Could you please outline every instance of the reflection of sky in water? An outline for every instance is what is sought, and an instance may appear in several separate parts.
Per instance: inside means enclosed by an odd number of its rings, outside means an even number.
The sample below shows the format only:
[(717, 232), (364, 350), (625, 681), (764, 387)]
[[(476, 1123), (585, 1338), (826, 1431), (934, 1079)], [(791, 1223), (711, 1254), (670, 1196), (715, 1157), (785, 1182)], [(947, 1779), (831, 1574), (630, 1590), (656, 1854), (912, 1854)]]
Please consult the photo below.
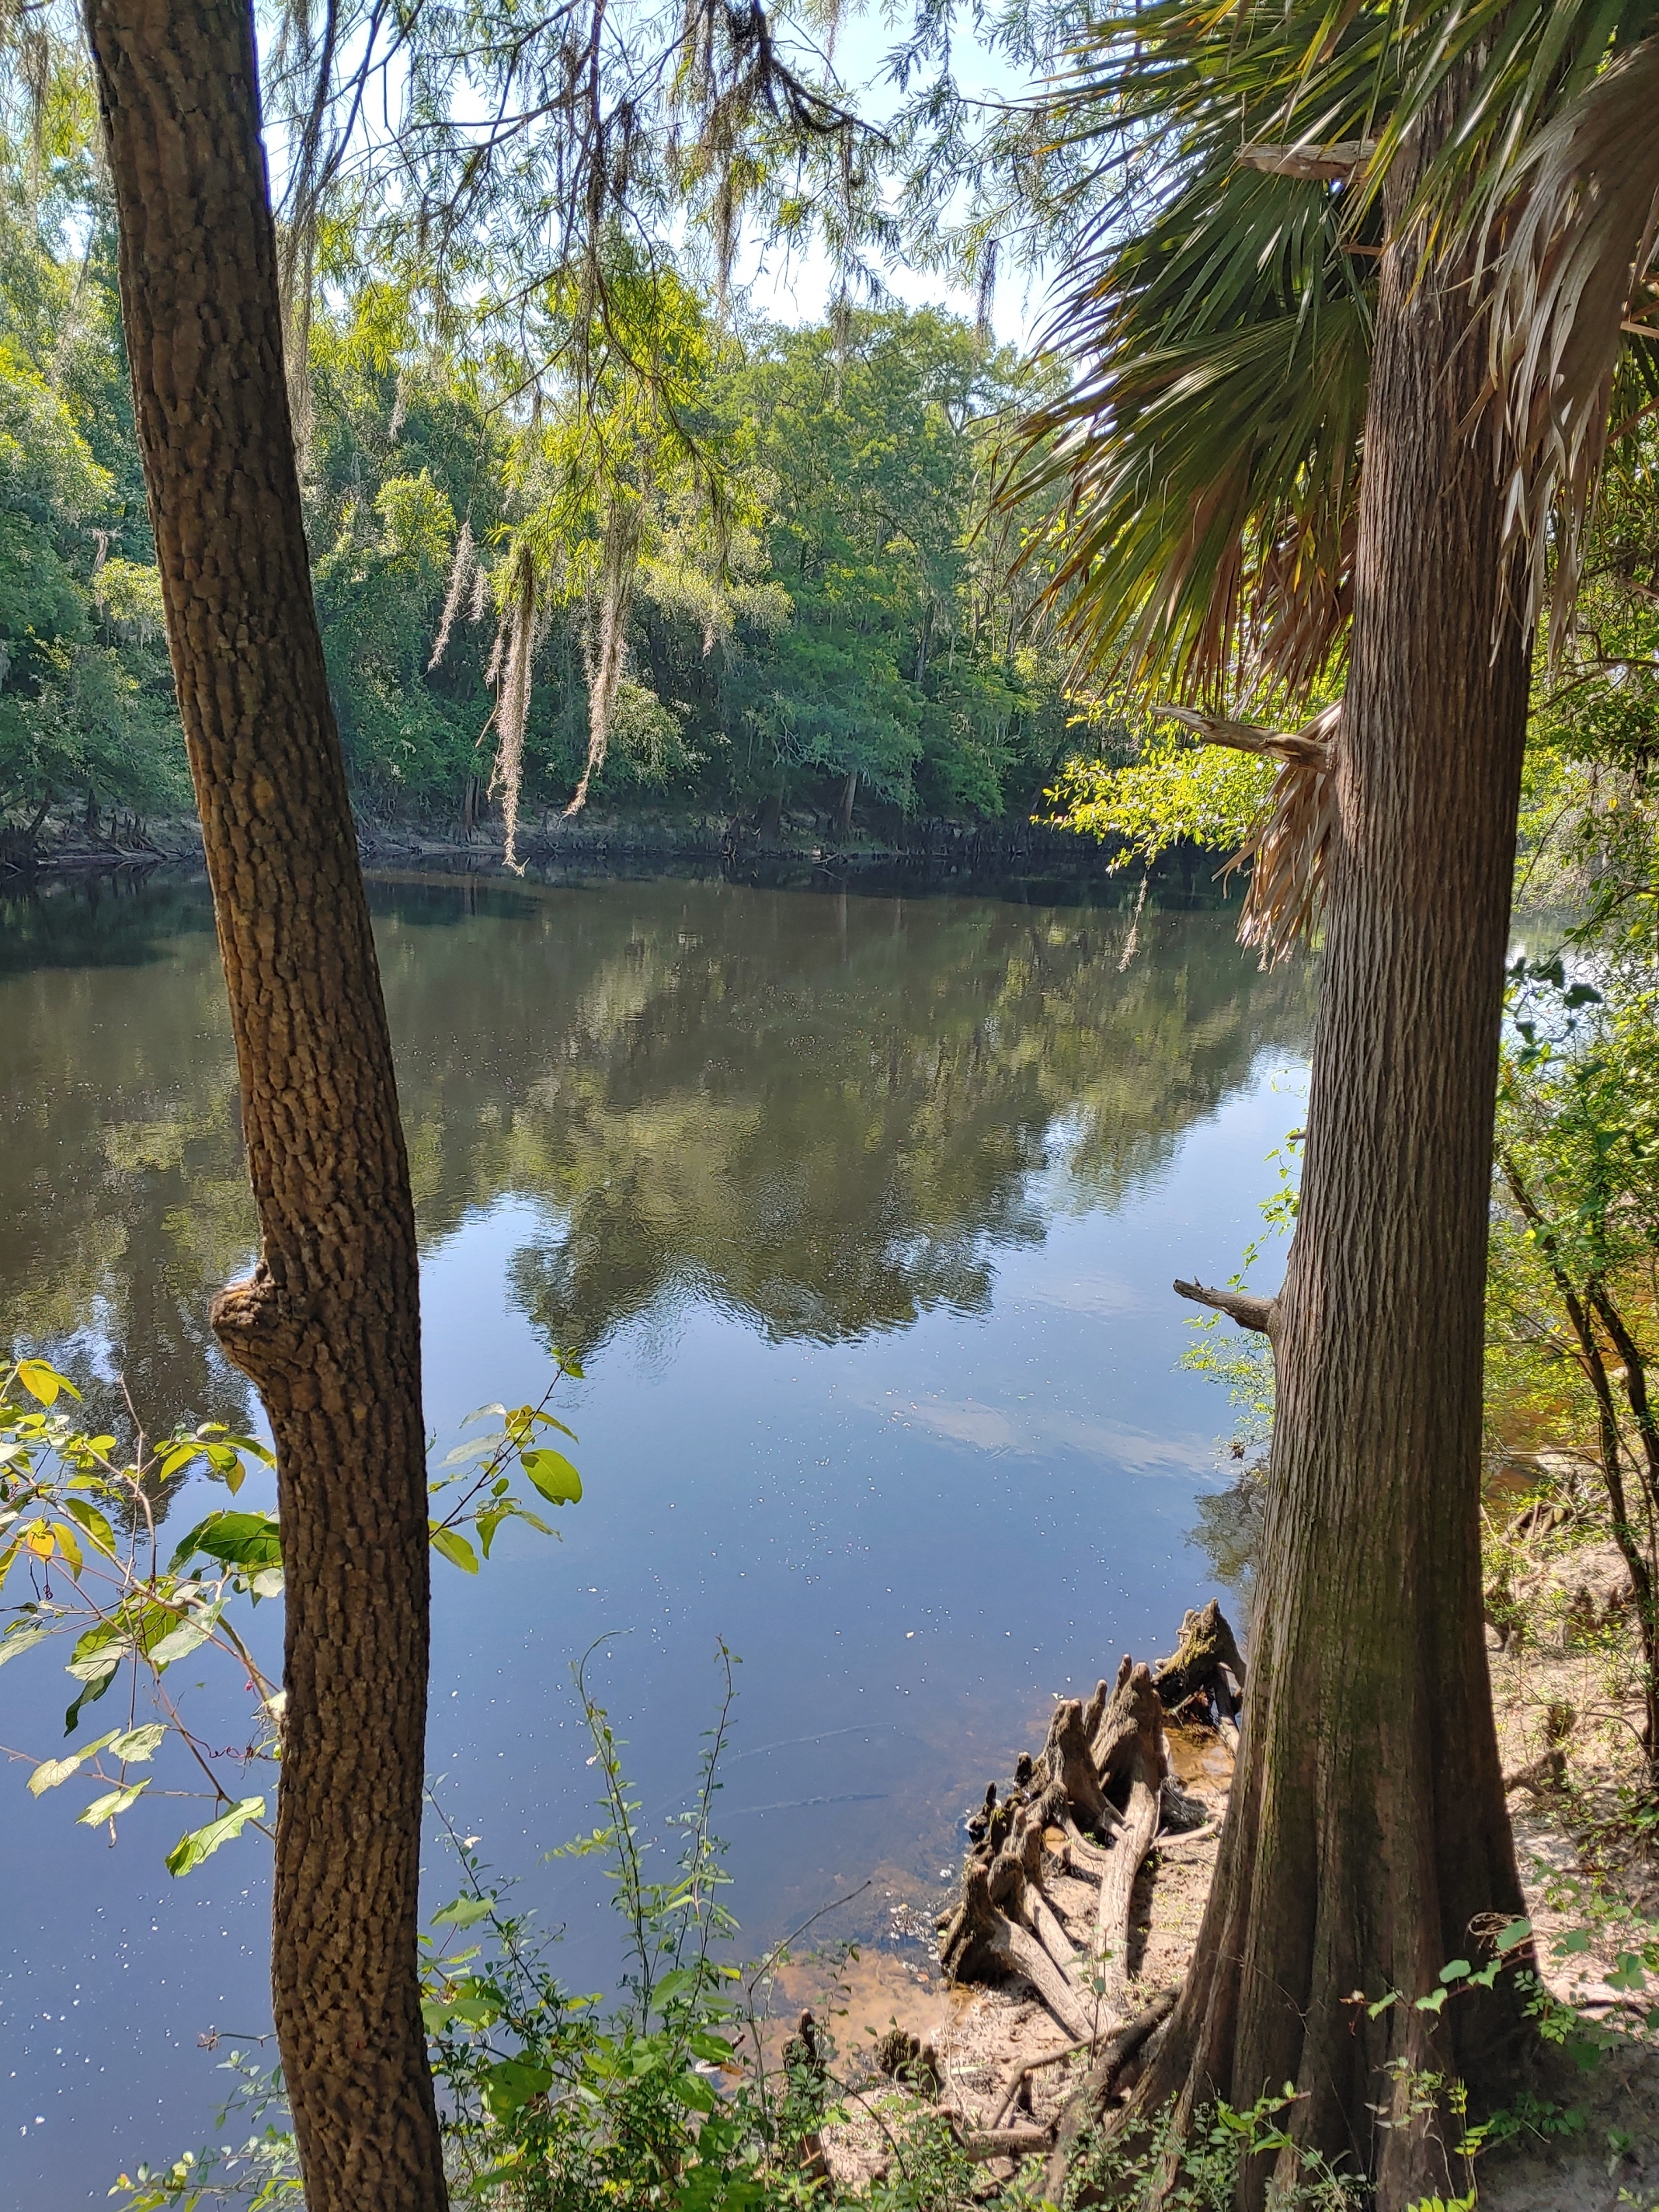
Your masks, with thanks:
[[(1186, 1542), (1229, 1410), (1214, 1387), (1176, 1368), (1188, 1336), (1171, 1276), (1229, 1273), (1273, 1177), (1264, 1161), (1302, 1110), (1269, 1079), (1296, 1044), (1293, 1018), (1271, 1047), (1249, 1024), (1115, 1187), (1078, 1152), (1081, 1122), (1063, 1099), (958, 1221), (935, 1190), (925, 1239), (878, 1178), (856, 1186), (891, 1207), (891, 1235), (874, 1238), (889, 1304), (908, 1249), (925, 1242), (951, 1283), (988, 1272), (988, 1300), (940, 1297), (908, 1323), (854, 1338), (782, 1337), (744, 1316), (751, 1231), (774, 1269), (802, 1266), (799, 1243), (741, 1212), (762, 1200), (833, 1224), (836, 1192), (790, 1188), (788, 1129), (764, 1160), (726, 1155), (733, 1221), (705, 1205), (701, 1249), (676, 1253), (669, 1220), (641, 1274), (655, 1285), (637, 1311), (624, 1297), (566, 1403), (587, 1495), (559, 1513), (560, 1544), (508, 1528), (477, 1579), (437, 1565), (429, 1765), (444, 1808), (567, 1933), (562, 1971), (580, 1988), (614, 1980), (613, 1925), (599, 1869), (541, 1855), (597, 1818), (570, 1662), (601, 1638), (589, 1668), (653, 1822), (684, 1799), (718, 1702), (717, 1638), (740, 1656), (736, 1730), (719, 1805), (745, 1940), (760, 1946), (877, 1868), (920, 1898), (942, 1893), (961, 1808), (1039, 1732), (1052, 1694), (1087, 1686), (1126, 1649), (1155, 1656), (1208, 1583), (1206, 1559)], [(10, 1906), (0, 1964), (0, 2133), (18, 2201), (42, 2212), (101, 2199), (119, 2166), (185, 2148), (209, 2127), (216, 2076), (197, 2034), (266, 2025), (264, 1861), (258, 1843), (229, 1849), (179, 1885), (158, 1863), (173, 1833), (131, 1824), (112, 1854), (54, 1797), (29, 1801), (14, 1768), (6, 1811)], [(605, 1062), (566, 1152), (525, 1164), (521, 1128), (474, 1188), (447, 1153), (423, 1275), (428, 1413), (443, 1449), (474, 1405), (538, 1396), (547, 1361), (525, 1296), (569, 1294), (559, 1255), (584, 1207), (614, 1207), (615, 1185), (560, 1186), (561, 1161), (660, 1103), (627, 1057)], [(556, 1036), (468, 1049), (465, 1085), (426, 1033), (410, 1039), (411, 976), (435, 933), (395, 943), (389, 965), (419, 1177), (431, 1127), (485, 1127), (491, 1098), (529, 1089), (537, 1051), (567, 1080)], [(0, 1738), (33, 1747), (56, 1738), (64, 1702), (52, 1669), (7, 1668)], [(655, 1182), (640, 1181), (632, 1222), (703, 1172), (695, 1083), (687, 1079)], [(834, 1310), (856, 1291), (858, 1252), (828, 1255), (825, 1281), (777, 1289), (775, 1316)], [(628, 1023), (718, 1026), (708, 1004), (626, 1002), (627, 969), (601, 970)], [(824, 1145), (801, 1140), (801, 1175), (864, 1173), (839, 1122)], [(779, 1110), (714, 1073), (713, 1115)], [(114, 1276), (77, 1315), (88, 1344), (125, 1295)], [(845, 1126), (882, 1145), (878, 1092)], [(881, 1914), (866, 1901), (823, 1933), (866, 1933)], [(434, 1902), (452, 1884), (435, 1844), (427, 1863)], [(1209, 916), (1191, 924), (1212, 963), (1224, 948)], [(1183, 958), (1181, 923), (1142, 958)], [(1031, 1047), (1031, 1019), (1003, 1032), (999, 1053)], [(790, 927), (831, 909), (805, 898), (784, 911)], [(1164, 1030), (1194, 1017), (1175, 989)], [(483, 939), (487, 960), (512, 954), (510, 935)], [(129, 1249), (149, 1232), (137, 1200)]]

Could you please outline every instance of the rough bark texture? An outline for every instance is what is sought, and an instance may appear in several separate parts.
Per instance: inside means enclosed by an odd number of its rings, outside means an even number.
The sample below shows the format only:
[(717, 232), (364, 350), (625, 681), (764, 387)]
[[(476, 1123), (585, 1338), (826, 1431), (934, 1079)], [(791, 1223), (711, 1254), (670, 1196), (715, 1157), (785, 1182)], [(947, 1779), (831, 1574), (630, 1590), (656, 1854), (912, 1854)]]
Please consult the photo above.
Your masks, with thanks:
[(447, 2201), (416, 1986), (416, 1889), (427, 1674), (428, 1549), (415, 1229), (386, 1020), (343, 765), (315, 621), (284, 380), (275, 242), (261, 144), (252, 21), (245, 0), (85, 0), (119, 220), (121, 295), (173, 664), (201, 817), (238, 1054), (245, 1140), (264, 1239), (258, 1270), (216, 1300), (213, 1324), (229, 1357), (258, 1387), (276, 1436), (287, 1589), (284, 1753), (277, 1816), (273, 1970), (276, 2032), (313, 2212), (429, 2212)]
[[(1134, 2109), (1220, 2094), (1241, 2106), (1291, 2080), (1301, 2094), (1289, 2123), (1301, 2139), (1376, 2177), (1382, 2212), (1445, 2187), (1442, 2157), (1419, 2127), (1379, 2129), (1369, 2108), (1395, 2095), (1383, 2065), (1403, 2055), (1489, 2083), (1511, 2027), (1505, 1994), (1454, 2000), (1438, 2021), (1400, 2004), (1371, 2021), (1351, 1995), (1431, 1990), (1443, 1964), (1471, 1952), (1471, 1923), (1522, 1907), (1494, 1732), (1483, 1636), (1478, 1520), (1483, 1290), (1498, 1040), (1526, 699), (1526, 644), (1503, 605), (1498, 497), (1489, 447), (1461, 434), (1484, 359), (1461, 270), (1419, 272), (1419, 240), (1402, 228), (1410, 161), (1392, 179), (1366, 430), (1352, 654), (1338, 769), (1340, 802), (1299, 1224), (1273, 1327), (1279, 1382), (1270, 1500), (1242, 1751), (1198, 1959)], [(1241, 2184), (1242, 2212), (1263, 2204), (1270, 2175), (1258, 2159)]]

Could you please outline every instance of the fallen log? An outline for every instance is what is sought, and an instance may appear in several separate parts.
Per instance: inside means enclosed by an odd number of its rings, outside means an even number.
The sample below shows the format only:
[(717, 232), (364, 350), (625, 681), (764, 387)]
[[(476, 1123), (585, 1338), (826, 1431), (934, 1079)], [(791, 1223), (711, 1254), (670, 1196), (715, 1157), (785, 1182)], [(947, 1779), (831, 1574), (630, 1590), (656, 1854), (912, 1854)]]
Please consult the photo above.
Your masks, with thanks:
[(994, 2130), (966, 2130), (962, 2132), (959, 2144), (966, 2158), (979, 2162), (1002, 2157), (1018, 2158), (1048, 2150), (1053, 2143), (1053, 2129), (1035, 2124)]

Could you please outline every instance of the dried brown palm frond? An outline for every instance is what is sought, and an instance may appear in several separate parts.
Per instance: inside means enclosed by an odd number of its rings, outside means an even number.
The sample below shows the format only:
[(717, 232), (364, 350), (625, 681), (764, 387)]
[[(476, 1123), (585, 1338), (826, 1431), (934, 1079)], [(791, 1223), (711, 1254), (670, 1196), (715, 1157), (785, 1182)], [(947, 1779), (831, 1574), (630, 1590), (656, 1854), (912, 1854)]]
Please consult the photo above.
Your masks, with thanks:
[(1156, 710), (1194, 729), (1206, 742), (1276, 758), (1282, 763), (1266, 807), (1244, 843), (1219, 872), (1223, 880), (1248, 861), (1252, 870), (1239, 927), (1240, 940), (1258, 949), (1263, 966), (1271, 967), (1314, 935), (1336, 814), (1335, 748), (1340, 728), (1341, 701), (1324, 708), (1296, 732), (1269, 732), (1245, 724), (1169, 706)]
[(1552, 536), (1556, 556), (1550, 599), (1550, 639), (1557, 648), (1565, 635), (1579, 576), (1582, 544), (1606, 452), (1612, 393), (1624, 340), (1633, 334), (1631, 302), (1648, 270), (1659, 228), (1659, 36), (1633, 45), (1539, 130), (1519, 162), (1519, 180), (1496, 262), (1491, 339), (1493, 375), (1504, 403), (1513, 453), (1505, 522), (1525, 567), (1528, 610), (1534, 617), (1541, 606)]

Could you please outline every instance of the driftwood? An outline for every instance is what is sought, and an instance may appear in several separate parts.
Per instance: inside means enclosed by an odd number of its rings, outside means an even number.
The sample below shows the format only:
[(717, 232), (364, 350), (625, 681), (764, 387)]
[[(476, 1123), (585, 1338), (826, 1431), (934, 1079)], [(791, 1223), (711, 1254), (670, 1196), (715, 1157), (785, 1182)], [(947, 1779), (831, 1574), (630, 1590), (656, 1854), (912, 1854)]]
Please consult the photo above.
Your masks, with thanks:
[[(1161, 1833), (1178, 1845), (1184, 1830), (1196, 1840), (1214, 1833), (1206, 1805), (1181, 1790), (1170, 1774), (1163, 1730), (1165, 1712), (1231, 1717), (1245, 1668), (1231, 1629), (1214, 1602), (1185, 1617), (1178, 1650), (1155, 1671), (1125, 1656), (1111, 1685), (1102, 1680), (1088, 1699), (1057, 1701), (1041, 1754), (1021, 1756), (1006, 1795), (994, 1782), (968, 1826), (971, 1844), (958, 1900), (939, 1920), (940, 1962), (947, 1978), (959, 1983), (1022, 1976), (1070, 2038), (1095, 2048), (1103, 2033), (1111, 2045), (1130, 2008), (1128, 1954), (1133, 1897), (1137, 1874)], [(1044, 1868), (1055, 1865), (1098, 1886), (1097, 1910), (1085, 1953), (1044, 1885)], [(997, 2121), (1012, 2107), (1005, 2095)]]

